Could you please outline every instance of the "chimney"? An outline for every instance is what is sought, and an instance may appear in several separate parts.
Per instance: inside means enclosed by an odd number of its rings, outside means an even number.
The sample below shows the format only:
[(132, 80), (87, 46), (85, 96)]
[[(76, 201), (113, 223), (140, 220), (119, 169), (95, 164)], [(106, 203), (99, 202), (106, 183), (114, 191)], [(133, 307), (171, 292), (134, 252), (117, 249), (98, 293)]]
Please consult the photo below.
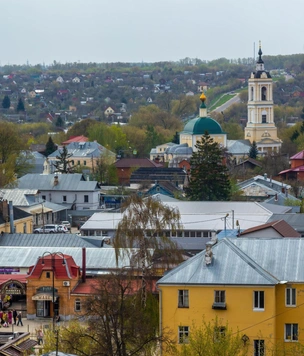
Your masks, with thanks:
[(0, 215), (2, 215), (4, 221), (7, 222), (9, 221), (9, 211), (8, 207), (7, 200), (4, 200), (0, 201)]
[(57, 175), (55, 175), (54, 178), (54, 186), (57, 186), (59, 184), (59, 180)]
[(205, 259), (205, 263), (207, 266), (211, 264), (212, 262), (212, 258), (213, 254), (212, 250), (211, 246), (212, 248), (212, 244), (211, 242), (207, 242), (206, 244)]
[(13, 202), (11, 201), (9, 201), (9, 214), (10, 228), (10, 232), (12, 235), (15, 231), (14, 230), (14, 219), (13, 206)]
[(82, 282), (85, 283), (86, 279), (86, 249), (84, 246), (82, 249)]

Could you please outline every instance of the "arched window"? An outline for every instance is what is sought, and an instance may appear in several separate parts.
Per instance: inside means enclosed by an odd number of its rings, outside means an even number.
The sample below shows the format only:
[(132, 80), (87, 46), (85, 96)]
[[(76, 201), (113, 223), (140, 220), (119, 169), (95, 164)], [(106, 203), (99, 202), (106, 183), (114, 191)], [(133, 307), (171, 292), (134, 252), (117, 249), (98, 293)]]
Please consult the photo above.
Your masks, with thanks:
[(266, 87), (262, 87), (261, 90), (261, 100), (263, 101), (267, 100), (267, 91)]
[(254, 99), (254, 89), (255, 88), (251, 87), (251, 92), (250, 97), (252, 102)]

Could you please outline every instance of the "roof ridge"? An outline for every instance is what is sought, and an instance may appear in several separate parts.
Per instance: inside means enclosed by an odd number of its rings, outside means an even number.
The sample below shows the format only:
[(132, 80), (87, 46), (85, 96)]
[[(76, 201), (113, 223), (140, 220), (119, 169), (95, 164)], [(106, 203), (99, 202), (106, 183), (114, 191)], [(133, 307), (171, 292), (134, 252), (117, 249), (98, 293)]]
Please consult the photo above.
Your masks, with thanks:
[(276, 277), (271, 274), (255, 261), (231, 241), (230, 239), (224, 238), (222, 241), (230, 248), (241, 258), (251, 267), (256, 270), (259, 274), (270, 282), (277, 284), (279, 281)]

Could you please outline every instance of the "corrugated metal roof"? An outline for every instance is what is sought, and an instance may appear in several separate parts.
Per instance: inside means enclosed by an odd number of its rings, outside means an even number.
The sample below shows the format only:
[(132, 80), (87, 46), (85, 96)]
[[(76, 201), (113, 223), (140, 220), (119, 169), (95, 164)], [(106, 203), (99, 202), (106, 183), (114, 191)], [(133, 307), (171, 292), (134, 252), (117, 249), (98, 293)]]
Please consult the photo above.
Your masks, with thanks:
[(224, 239), (212, 248), (213, 252), (213, 260), (211, 265), (207, 267), (204, 262), (205, 250), (194, 257), (183, 263), (178, 267), (171, 271), (160, 280), (158, 284), (220, 284), (271, 285), (279, 283), (282, 281), (300, 283), (304, 283), (304, 261), (303, 257), (304, 243), (304, 239), (298, 238), (260, 238), (256, 239), (252, 238), (240, 238), (236, 239)]
[(65, 234), (61, 233), (55, 234), (12, 234), (4, 233), (0, 238), (0, 246), (21, 246), (46, 247), (54, 247), (52, 246), (61, 247), (96, 247), (92, 244), (84, 240), (79, 236), (75, 234), (71, 234), (67, 233)]
[[(38, 258), (46, 252), (54, 253), (55, 252), (60, 252), (63, 254), (72, 256), (75, 262), (78, 266), (82, 267), (82, 247), (65, 247), (61, 246), (53, 247), (21, 247), (11, 246), (9, 247), (1, 247), (0, 264), (2, 268), (27, 268), (35, 264)], [(86, 268), (89, 270), (107, 270), (131, 266), (130, 258), (126, 255), (118, 259), (118, 266), (116, 263), (115, 248), (105, 248), (107, 249), (93, 247), (95, 248), (86, 248)], [(132, 250), (137, 251), (137, 248)]]
[(278, 283), (278, 280), (261, 267), (228, 239), (224, 239), (212, 248), (213, 251), (212, 264), (208, 266), (205, 263), (205, 251), (204, 251), (193, 257), (168, 273), (157, 283), (160, 284), (182, 284), (199, 285), (203, 284), (220, 285), (225, 284), (240, 285), (244, 284), (248, 285), (273, 285)]
[[(86, 181), (82, 174), (75, 173), (73, 174), (28, 174), (18, 179), (18, 187), (21, 189), (37, 189), (41, 191), (51, 190), (64, 191), (90, 191), (99, 190), (98, 182), (94, 181)], [(54, 177), (58, 175), (58, 184), (54, 186)]]
[[(224, 219), (227, 213), (230, 215), (226, 218), (226, 228), (231, 229), (238, 219), (241, 229), (246, 229), (258, 225), (266, 223), (268, 221), (272, 214), (271, 212), (260, 204), (255, 202), (196, 202), (166, 201), (164, 204), (173, 208), (177, 208), (179, 210), (181, 217), (181, 223), (184, 230), (215, 230), (213, 231), (223, 230), (225, 222)], [(122, 217), (122, 213), (95, 213), (89, 219), (81, 228), (81, 230), (115, 230)], [(232, 220), (234, 217), (234, 223)]]
[(304, 261), (303, 257), (304, 245), (304, 239), (298, 238), (267, 239), (261, 238), (257, 239), (243, 238), (235, 239), (232, 242), (245, 253), (254, 260), (266, 270), (281, 281), (298, 282), (304, 282)]
[(275, 214), (269, 218), (269, 222), (282, 219), (284, 220), (296, 230), (299, 231), (304, 231), (304, 214), (294, 213), (290, 213), (288, 214)]
[(35, 197), (34, 196), (38, 194), (38, 189), (1, 189), (1, 194), (2, 198), (8, 201), (12, 201), (14, 206), (28, 206), (32, 205), (35, 201)]

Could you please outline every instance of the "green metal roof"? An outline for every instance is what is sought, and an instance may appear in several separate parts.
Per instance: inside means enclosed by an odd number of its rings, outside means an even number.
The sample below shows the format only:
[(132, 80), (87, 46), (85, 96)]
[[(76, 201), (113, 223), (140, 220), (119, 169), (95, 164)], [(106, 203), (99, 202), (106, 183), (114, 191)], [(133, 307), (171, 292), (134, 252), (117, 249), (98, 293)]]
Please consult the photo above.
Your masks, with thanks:
[(224, 133), (219, 123), (212, 119), (208, 117), (198, 117), (191, 120), (186, 124), (182, 133), (187, 133), (195, 135), (204, 135), (207, 130), (209, 134), (222, 134)]

